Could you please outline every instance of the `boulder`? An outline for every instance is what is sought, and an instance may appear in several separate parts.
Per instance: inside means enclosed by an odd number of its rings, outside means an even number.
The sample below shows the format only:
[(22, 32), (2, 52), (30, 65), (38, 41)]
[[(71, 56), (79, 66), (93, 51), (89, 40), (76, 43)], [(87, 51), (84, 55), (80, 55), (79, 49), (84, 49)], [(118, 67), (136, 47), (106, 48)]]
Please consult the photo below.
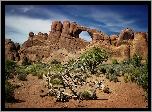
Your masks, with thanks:
[(31, 31), (29, 34), (29, 37), (33, 37), (34, 35), (33, 31), (32, 33)]

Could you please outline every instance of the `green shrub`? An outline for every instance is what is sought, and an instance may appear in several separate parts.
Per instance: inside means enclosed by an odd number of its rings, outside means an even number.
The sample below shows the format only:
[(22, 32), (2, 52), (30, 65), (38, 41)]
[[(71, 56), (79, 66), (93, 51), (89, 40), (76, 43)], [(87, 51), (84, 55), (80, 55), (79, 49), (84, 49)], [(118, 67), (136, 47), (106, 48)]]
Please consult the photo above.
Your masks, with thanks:
[(110, 82), (112, 81), (117, 82), (118, 82), (118, 80), (117, 76), (113, 74), (109, 74), (109, 77), (108, 75)]
[(143, 80), (141, 84), (140, 84), (144, 90), (145, 91), (148, 93), (148, 74), (144, 74), (142, 77), (142, 81)]
[(35, 72), (36, 72), (36, 69), (33, 65), (29, 70), (30, 73)]
[(27, 60), (23, 60), (22, 62), (22, 66), (24, 66), (28, 65), (28, 61)]
[(38, 77), (38, 79), (43, 79), (43, 75), (39, 74), (37, 75)]
[(43, 79), (43, 74), (46, 75), (45, 71), (41, 70), (40, 70), (37, 76), (38, 76), (38, 79)]
[(112, 74), (116, 71), (112, 68), (110, 68), (109, 71), (110, 74)]
[(120, 73), (119, 73), (115, 70), (112, 68), (108, 68), (106, 75), (106, 78), (109, 79), (110, 83), (111, 81), (118, 82), (118, 80), (117, 76), (120, 76)]
[(143, 89), (146, 93), (145, 99), (148, 99), (148, 73), (145, 73), (143, 69), (145, 68), (142, 66), (141, 67), (137, 67), (132, 70), (132, 72), (129, 72), (128, 75), (124, 76), (124, 80), (125, 82), (129, 82), (130, 81), (135, 83), (143, 88)]
[(50, 81), (52, 82), (50, 83), (55, 84), (62, 84), (63, 83), (62, 79), (58, 78), (56, 78)]
[(142, 57), (136, 54), (133, 54), (133, 56), (131, 60), (131, 64), (135, 67), (137, 67), (141, 66), (141, 63)]
[(18, 77), (18, 79), (23, 81), (27, 81), (26, 76), (27, 78), (27, 74), (19, 74)]
[(11, 78), (14, 76), (15, 72), (15, 67), (17, 67), (16, 63), (12, 60), (5, 60), (5, 77), (6, 79)]
[(24, 74), (28, 74), (27, 75), (31, 73), (27, 70), (23, 71), (26, 73)]
[(112, 62), (112, 64), (119, 64), (117, 61), (117, 59), (113, 59)]
[(124, 77), (124, 81), (127, 82), (128, 82), (128, 75), (125, 75)]
[(144, 65), (144, 69), (148, 72), (148, 53), (145, 60), (146, 61)]
[(92, 74), (96, 73), (95, 67), (96, 69), (98, 65), (102, 64), (103, 61), (107, 61), (109, 56), (109, 53), (104, 50), (102, 50), (99, 48), (94, 47), (91, 51), (87, 51), (80, 56), (80, 63), (88, 69)]
[(51, 67), (51, 72), (55, 73), (62, 72), (66, 69), (61, 65), (63, 64), (52, 64)]
[(104, 74), (105, 76), (106, 70), (105, 68), (104, 68), (100, 68), (100, 72)]
[(121, 63), (124, 64), (128, 64), (128, 66), (131, 62), (131, 59), (126, 59), (126, 58), (122, 60)]
[(30, 73), (34, 76), (37, 76), (37, 72), (35, 71)]
[(69, 61), (68, 60), (68, 65), (71, 66), (74, 64), (74, 59), (73, 59)]
[(90, 99), (90, 94), (88, 90), (84, 90), (82, 93), (82, 98), (87, 99), (87, 100)]
[(28, 65), (32, 65), (33, 63), (33, 61), (31, 59), (28, 63)]
[(5, 80), (5, 101), (7, 102), (11, 102), (15, 100), (15, 98), (14, 91), (16, 87), (9, 82), (7, 81), (9, 80)]

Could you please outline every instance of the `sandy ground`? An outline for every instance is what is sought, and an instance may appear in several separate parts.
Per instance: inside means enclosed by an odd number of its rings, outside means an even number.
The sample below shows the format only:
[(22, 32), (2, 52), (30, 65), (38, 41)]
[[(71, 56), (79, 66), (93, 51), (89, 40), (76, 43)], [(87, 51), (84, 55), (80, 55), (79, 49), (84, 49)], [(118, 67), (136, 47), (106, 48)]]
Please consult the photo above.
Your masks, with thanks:
[[(144, 102), (144, 96), (143, 96), (145, 93), (142, 88), (133, 83), (125, 83), (123, 77), (124, 76), (118, 77), (118, 80), (121, 82), (114, 83), (116, 82), (111, 82), (107, 79), (104, 80), (104, 85), (108, 85), (108, 88), (109, 86), (111, 92), (110, 94), (104, 93), (100, 90), (98, 88), (96, 93), (98, 97), (98, 99), (96, 100), (78, 100), (70, 99), (69, 102), (63, 102), (65, 103), (60, 102), (56, 102), (55, 98), (51, 96), (40, 97), (40, 95), (45, 93), (48, 89), (44, 87), (44, 80), (36, 78), (38, 77), (36, 76), (32, 76), (30, 73), (27, 77), (28, 80), (26, 81), (19, 81), (16, 76), (13, 80), (15, 81), (10, 80), (11, 83), (16, 84), (18, 84), (19, 83), (23, 85), (17, 89), (15, 89), (15, 98), (19, 100), (19, 102), (17, 103), (5, 103), (5, 108), (148, 108), (148, 103), (146, 102)], [(94, 79), (98, 78), (102, 78), (105, 76), (101, 77), (97, 77), (93, 76)], [(87, 80), (92, 80), (92, 78), (91, 78)], [(42, 90), (44, 91), (42, 94)]]

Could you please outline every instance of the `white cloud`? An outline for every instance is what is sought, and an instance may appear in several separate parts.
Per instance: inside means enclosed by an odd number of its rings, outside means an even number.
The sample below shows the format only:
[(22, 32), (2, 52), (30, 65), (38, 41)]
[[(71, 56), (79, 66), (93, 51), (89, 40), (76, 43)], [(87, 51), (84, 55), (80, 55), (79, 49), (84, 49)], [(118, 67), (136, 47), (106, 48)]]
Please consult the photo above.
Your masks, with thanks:
[[(11, 39), (15, 42), (17, 42), (21, 44), (27, 40), (28, 39), (28, 35), (31, 31), (37, 34), (38, 32), (47, 33), (49, 34), (49, 32), (51, 29), (52, 22), (56, 20), (58, 21), (60, 20), (62, 22), (66, 20), (70, 21), (71, 19), (68, 17), (62, 14), (47, 10), (48, 9), (34, 7), (32, 10), (33, 12), (38, 13), (42, 12), (47, 15), (50, 16), (50, 19), (47, 19), (33, 18), (21, 15), (15, 14), (14, 15), (10, 14), (9, 13), (5, 15), (5, 35), (6, 37)], [(31, 9), (31, 7), (29, 8), (21, 7), (23, 8), (19, 8), (24, 12), (25, 12)]]
[[(21, 16), (17, 16), (9, 15), (10, 16), (6, 16), (5, 21), (6, 21), (5, 26), (5, 33), (6, 31), (5, 36), (6, 38), (10, 38), (13, 41), (21, 44), (27, 40), (29, 35), (30, 30), (31, 31), (35, 33), (36, 34), (38, 34), (38, 32), (47, 33), (49, 34), (49, 32), (51, 29), (51, 25), (54, 20), (50, 19), (51, 20), (34, 19)], [(79, 37), (88, 41), (91, 41), (92, 40), (90, 36), (87, 32), (84, 31), (80, 33)]]
[[(66, 7), (63, 6), (62, 8), (68, 12), (66, 13), (62, 13), (58, 10), (54, 10), (48, 9), (44, 7), (32, 6), (23, 6), (17, 7), (9, 11), (13, 12), (14, 13), (12, 14), (7, 13), (5, 17), (5, 25), (6, 37), (11, 39), (15, 42), (19, 42), (21, 44), (28, 39), (28, 35), (30, 31), (34, 32), (36, 34), (39, 32), (45, 33), (49, 33), (49, 30), (50, 32), (52, 22), (56, 20), (59, 21), (61, 21), (63, 23), (65, 21), (71, 21), (69, 22), (75, 21), (75, 22), (79, 21), (80, 25), (84, 26), (83, 25), (83, 22), (85, 22), (81, 20), (81, 16), (82, 17), (86, 17), (86, 24), (87, 22), (87, 17), (89, 20), (98, 21), (99, 24), (96, 24), (96, 22), (92, 23), (93, 22), (89, 22), (87, 26), (84, 27), (86, 27), (94, 29), (97, 29), (109, 35), (112, 35), (107, 33), (112, 32), (116, 32), (119, 34), (123, 29), (127, 28), (127, 27), (132, 29), (134, 32), (137, 31), (144, 31), (147, 29), (143, 29), (136, 26), (138, 25), (133, 24), (137, 21), (135, 20), (130, 20), (124, 17), (123, 14), (121, 14), (112, 10), (107, 9), (101, 10), (99, 10), (95, 7), (88, 8), (86, 7), (81, 7), (73, 6), (73, 5), (70, 7), (66, 6)], [(43, 15), (47, 15), (48, 19), (43, 19), (42, 20), (43, 16), (40, 18), (35, 18), (27, 17), (25, 12), (30, 12), (27, 14), (32, 14), (39, 15), (42, 13)], [(87, 32), (83, 32), (78, 36), (86, 40), (90, 41), (92, 39), (91, 38)], [(80, 19), (76, 20), (76, 18), (72, 17), (69, 16), (68, 13), (74, 14), (79, 16), (80, 18)], [(13, 14), (16, 13), (17, 13), (16, 9), (22, 12), (24, 12), (24, 17), (23, 15), (19, 15)], [(68, 11), (66, 10), (67, 8), (68, 10)]]
[(21, 44), (28, 39), (28, 35), (30, 31), (34, 32), (36, 34), (39, 32), (48, 33), (49, 33), (49, 32), (51, 28), (52, 21), (50, 18), (50, 20), (34, 19), (22, 16), (7, 15), (5, 18), (5, 28), (6, 34), (5, 34), (7, 38), (12, 38), (10, 39), (14, 40), (18, 41), (18, 39), (20, 44), (21, 42)]
[(24, 13), (34, 8), (32, 7), (34, 6), (24, 6), (20, 8), (16, 8), (18, 9), (22, 12), (24, 12)]

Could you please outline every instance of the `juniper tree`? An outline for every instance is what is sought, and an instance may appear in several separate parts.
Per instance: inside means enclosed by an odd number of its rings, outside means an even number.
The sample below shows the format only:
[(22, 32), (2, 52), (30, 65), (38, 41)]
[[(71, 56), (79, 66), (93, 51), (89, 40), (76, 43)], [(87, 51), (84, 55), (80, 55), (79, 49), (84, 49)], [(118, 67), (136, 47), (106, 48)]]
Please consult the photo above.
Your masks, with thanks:
[(95, 70), (100, 63), (101, 65), (103, 61), (107, 61), (109, 56), (109, 53), (104, 50), (99, 49), (101, 48), (94, 47), (91, 51), (87, 51), (81, 55), (80, 60), (81, 58), (80, 62), (84, 67), (84, 64), (86, 68), (93, 74), (97, 71)]

